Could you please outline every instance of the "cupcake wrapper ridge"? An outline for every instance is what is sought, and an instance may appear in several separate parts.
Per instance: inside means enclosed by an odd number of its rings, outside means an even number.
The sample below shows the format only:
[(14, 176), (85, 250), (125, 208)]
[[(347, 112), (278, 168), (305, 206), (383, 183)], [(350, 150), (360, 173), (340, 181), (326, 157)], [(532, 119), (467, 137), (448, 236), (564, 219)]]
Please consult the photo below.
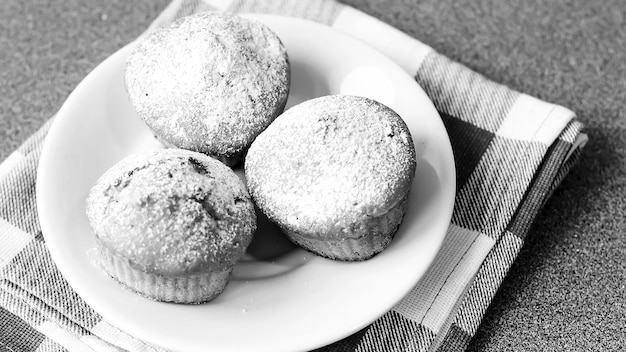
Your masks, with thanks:
[(191, 304), (198, 304), (208, 302), (215, 298), (222, 292), (229, 281), (232, 272), (232, 268), (221, 271), (216, 271), (177, 277), (170, 277), (158, 274), (153, 274), (134, 268), (128, 260), (113, 254), (105, 248), (91, 248), (88, 253), (93, 262), (107, 274), (125, 287), (147, 298), (158, 301)]

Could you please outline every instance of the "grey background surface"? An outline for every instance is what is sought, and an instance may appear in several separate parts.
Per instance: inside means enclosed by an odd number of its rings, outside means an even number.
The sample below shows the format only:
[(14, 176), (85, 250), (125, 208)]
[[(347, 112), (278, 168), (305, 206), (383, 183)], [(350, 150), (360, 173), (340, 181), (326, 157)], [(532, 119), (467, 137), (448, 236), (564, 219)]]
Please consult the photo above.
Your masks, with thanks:
[[(584, 351), (616, 351), (626, 348), (626, 69), (626, 0), (559, 0), (547, 1), (481, 0), (367, 1), (347, 0), (345, 2), (403, 30), (444, 54), (498, 82), (536, 97), (571, 108), (586, 125), (590, 140), (580, 160), (547, 204), (532, 228), (530, 236), (489, 308), (476, 337), (471, 342), (469, 351), (526, 351), (549, 350)], [(137, 36), (166, 5), (168, 0), (149, 1), (49, 0), (1, 0), (0, 5), (0, 161), (4, 158), (51, 116), (81, 79), (101, 61)]]

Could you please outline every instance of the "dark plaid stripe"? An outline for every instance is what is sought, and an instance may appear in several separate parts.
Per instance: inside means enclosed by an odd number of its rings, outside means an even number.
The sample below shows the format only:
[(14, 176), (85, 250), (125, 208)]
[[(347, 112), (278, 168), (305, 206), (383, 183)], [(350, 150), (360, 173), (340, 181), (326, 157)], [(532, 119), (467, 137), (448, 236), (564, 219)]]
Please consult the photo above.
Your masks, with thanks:
[(511, 90), (506, 87), (488, 80), (483, 76), (433, 51), (425, 59), (415, 76), (416, 80), (430, 97), (438, 111), (457, 117), (461, 120), (491, 132), (496, 132), (519, 93)]
[(465, 350), (470, 341), (471, 337), (468, 333), (459, 327), (455, 324), (452, 324), (448, 332), (440, 346), (438, 347), (437, 352), (456, 352)]
[(0, 217), (15, 226), (34, 236), (41, 232), (37, 213), (35, 193), (36, 170), (38, 165), (40, 148), (38, 148), (28, 154), (7, 174), (1, 179), (0, 186)]
[(509, 226), (509, 231), (523, 239), (525, 238), (534, 220), (541, 209), (558, 186), (569, 172), (572, 166), (578, 161), (582, 148), (574, 148), (573, 144), (577, 136), (581, 134), (582, 124), (576, 121), (572, 121), (546, 153), (546, 157), (536, 178), (529, 190), (514, 219)]
[[(571, 169), (577, 162), (582, 152), (582, 145), (581, 145), (569, 150), (567, 158), (560, 167), (558, 172), (552, 181), (552, 185), (547, 193), (551, 195), (553, 191), (557, 188)], [(559, 140), (568, 142), (568, 144), (575, 143), (577, 138), (580, 137), (586, 140), (587, 136), (582, 133), (583, 126), (580, 122), (573, 120), (567, 127)]]
[(40, 326), (46, 319), (37, 309), (15, 295), (15, 285), (2, 279), (0, 282), (0, 305), (23, 320), (32, 327)]
[[(582, 124), (573, 121), (566, 129), (562, 135), (549, 149), (538, 173), (512, 221), (509, 225), (508, 230), (487, 257), (480, 270), (457, 315), (456, 323), (452, 327), (439, 350), (444, 351), (458, 351), (464, 349), (469, 342), (469, 338), (458, 339), (458, 328), (462, 333), (471, 337), (478, 327), (485, 311), (512, 263), (517, 256), (532, 222), (551, 193), (576, 161), (581, 149), (574, 150), (567, 160), (563, 160), (571, 152), (572, 142), (580, 132)], [(459, 328), (457, 324), (465, 326), (468, 331)]]
[[(571, 143), (558, 139), (549, 149), (546, 159), (542, 163), (541, 168), (528, 191), (513, 220), (508, 226), (508, 230), (518, 237), (524, 239), (532, 224), (542, 207), (553, 191), (555, 183), (561, 181), (557, 177), (563, 165), (566, 156), (572, 147)], [(575, 157), (571, 162), (575, 162)]]
[(531, 143), (508, 139), (495, 136), (491, 143), (473, 172), (457, 194), (452, 222), (456, 225), (484, 233), (493, 238), (497, 239), (512, 216), (539, 164), (546, 147), (540, 143)]
[(452, 223), (466, 228), (485, 233), (491, 237), (497, 239), (515, 211), (519, 202), (543, 157), (546, 147), (541, 144), (502, 138), (495, 134), (519, 94), (491, 81), (435, 52), (428, 55), (415, 77), (435, 104), (441, 115), (451, 140), (457, 167), (457, 195)]
[(457, 191), (465, 184), (470, 175), (475, 169), (491, 142), (495, 136), (494, 134), (448, 114), (441, 112), (440, 114), (443, 122), (448, 133), (453, 151), (455, 161), (457, 181)]
[(45, 336), (30, 325), (26, 323), (23, 319), (0, 306), (0, 350), (20, 352), (23, 351), (35, 351), (37, 348), (45, 338)]
[(383, 316), (368, 327), (342, 340), (314, 351), (319, 352), (342, 352), (353, 351), (364, 352), (369, 351), (373, 352), (380, 351), (427, 351), (429, 346), (435, 338), (435, 334), (427, 328), (417, 322), (406, 318), (400, 314), (394, 311), (390, 311)]
[(472, 284), (464, 298), (456, 315), (454, 323), (465, 330), (472, 336), (478, 327), (482, 318), (496, 291), (514, 260), (519, 252), (522, 244), (519, 238), (509, 233), (505, 233), (497, 242), (485, 259), (474, 279)]
[(228, 10), (233, 12), (244, 13), (267, 13), (286, 16), (303, 18), (325, 24), (329, 25), (333, 23), (343, 6), (335, 1), (329, 0), (305, 1), (281, 0), (262, 0), (254, 1), (236, 0)]
[(0, 286), (32, 307), (36, 307), (42, 314), (50, 320), (55, 322), (77, 335), (83, 335), (102, 318), (86, 304), (70, 287), (57, 269), (43, 242), (32, 241), (7, 265), (0, 270)]
[(397, 351), (403, 351), (407, 350), (419, 352), (422, 351), (427, 351), (432, 342), (435, 338), (435, 333), (417, 322), (406, 318), (400, 314), (392, 310), (384, 315), (373, 323), (367, 330), (354, 350), (358, 352)]

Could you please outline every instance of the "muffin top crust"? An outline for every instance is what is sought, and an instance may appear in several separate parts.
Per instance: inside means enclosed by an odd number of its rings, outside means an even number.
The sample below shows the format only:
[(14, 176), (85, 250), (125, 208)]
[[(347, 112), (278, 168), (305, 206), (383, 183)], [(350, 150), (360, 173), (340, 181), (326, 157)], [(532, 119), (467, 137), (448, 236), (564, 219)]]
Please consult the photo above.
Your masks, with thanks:
[(184, 150), (161, 149), (131, 155), (116, 164), (100, 177), (87, 197), (87, 216), (98, 241), (115, 255), (127, 259), (132, 266), (143, 271), (169, 276), (191, 275), (210, 269), (223, 269), (233, 265), (239, 259), (250, 242), (256, 227), (256, 218), (254, 207), (242, 181), (229, 168), (218, 161), (199, 153)]
[(127, 59), (125, 70), (125, 84), (132, 104), (139, 115), (166, 144), (215, 156), (230, 157), (242, 153), (262, 130), (266, 128), (283, 109), (288, 95), (290, 74), (287, 52), (277, 35), (262, 23), (236, 16), (218, 12), (204, 12), (181, 18), (170, 26), (158, 29), (141, 40)]
[(374, 100), (362, 97), (345, 95), (332, 95), (306, 101), (289, 109), (275, 120), (253, 143), (248, 153), (244, 164), (249, 190), (260, 209), (284, 227), (294, 231), (303, 228), (318, 230), (324, 232), (354, 224), (365, 216), (375, 217), (385, 213), (404, 198), (410, 190), (416, 167), (416, 156), (412, 138), (404, 121), (390, 108)]

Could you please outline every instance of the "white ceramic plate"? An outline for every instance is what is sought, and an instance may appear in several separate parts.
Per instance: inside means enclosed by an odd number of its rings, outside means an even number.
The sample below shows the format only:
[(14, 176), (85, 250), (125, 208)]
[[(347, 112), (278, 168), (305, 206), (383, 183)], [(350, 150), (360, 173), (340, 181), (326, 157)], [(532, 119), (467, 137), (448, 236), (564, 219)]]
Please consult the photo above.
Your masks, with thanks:
[(396, 110), (406, 121), (413, 135), (418, 155), (418, 169), (405, 219), (391, 245), (384, 252), (365, 262), (345, 263), (319, 258), (292, 246), (283, 238), (266, 228), (257, 235), (247, 255), (235, 269), (232, 281), (216, 300), (202, 305), (184, 305), (154, 302), (126, 290), (92, 266), (85, 252), (94, 245), (93, 235), (85, 216), (84, 201), (89, 189), (104, 171), (126, 155), (149, 148), (161, 147), (137, 116), (127, 100), (123, 80), (123, 63), (134, 44), (128, 45), (107, 59), (85, 78), (68, 98), (56, 117), (45, 143), (40, 162), (37, 183), (38, 208), (43, 233), (53, 259), (68, 282), (84, 300), (112, 324), (141, 339), (169, 349), (184, 351), (286, 351), (307, 350), (328, 344), (358, 331), (392, 308), (416, 284), (430, 264), (442, 242), (451, 217), (455, 187), (455, 171), (450, 143), (440, 117), (426, 95), (411, 77), (385, 56), (358, 41), (322, 25), (296, 19), (262, 15), (249, 15), (254, 19), (266, 23), (281, 37), (288, 51), (292, 65), (292, 85), (288, 106), (316, 96), (340, 93), (366, 96), (380, 101)]

